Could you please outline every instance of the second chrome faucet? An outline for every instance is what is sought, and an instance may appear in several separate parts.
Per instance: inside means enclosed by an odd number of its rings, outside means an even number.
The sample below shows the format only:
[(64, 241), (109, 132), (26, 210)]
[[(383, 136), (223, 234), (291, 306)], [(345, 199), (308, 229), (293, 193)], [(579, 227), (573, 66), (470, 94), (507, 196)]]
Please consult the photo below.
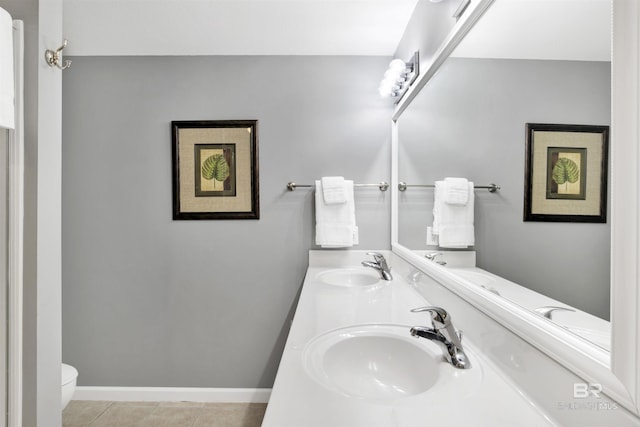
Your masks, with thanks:
[(436, 260), (437, 255), (438, 256), (442, 256), (444, 254), (441, 252), (432, 252), (424, 255), (428, 260), (436, 262), (438, 264), (443, 266), (447, 264), (445, 261), (440, 261)]
[(363, 261), (362, 264), (364, 266), (373, 268), (378, 271), (380, 275), (382, 280), (390, 281), (393, 279), (391, 273), (390, 269), (384, 256), (377, 252), (369, 252), (366, 254), (374, 257), (374, 261)]

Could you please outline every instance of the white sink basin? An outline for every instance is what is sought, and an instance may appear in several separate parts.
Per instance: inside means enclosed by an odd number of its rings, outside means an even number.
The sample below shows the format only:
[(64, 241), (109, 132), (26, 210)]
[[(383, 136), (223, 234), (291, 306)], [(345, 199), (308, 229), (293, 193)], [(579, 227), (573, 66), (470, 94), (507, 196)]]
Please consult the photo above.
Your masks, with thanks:
[(460, 371), (443, 360), (441, 349), (429, 341), (410, 336), (409, 326), (372, 324), (355, 326), (335, 330), (319, 336), (310, 341), (303, 351), (303, 362), (306, 372), (316, 381), (330, 390), (347, 396), (385, 403), (421, 394), (433, 388), (439, 388), (446, 383), (472, 380), (476, 384), (480, 384), (481, 374), (478, 367)]
[(352, 287), (359, 287), (375, 285), (381, 282), (380, 274), (371, 268), (361, 267), (355, 267), (353, 268), (344, 268), (331, 270), (320, 273), (316, 276), (317, 279), (326, 284), (337, 286)]

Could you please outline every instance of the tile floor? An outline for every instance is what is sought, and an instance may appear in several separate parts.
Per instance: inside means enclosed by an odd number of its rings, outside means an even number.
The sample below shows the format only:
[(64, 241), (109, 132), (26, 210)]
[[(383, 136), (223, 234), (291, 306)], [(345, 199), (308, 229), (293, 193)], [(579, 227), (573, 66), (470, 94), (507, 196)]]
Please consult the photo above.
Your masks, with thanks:
[(260, 427), (266, 408), (267, 403), (210, 403), (188, 402), (120, 402), (98, 401), (83, 401), (75, 400), (70, 402), (63, 412), (63, 427), (214, 427)]

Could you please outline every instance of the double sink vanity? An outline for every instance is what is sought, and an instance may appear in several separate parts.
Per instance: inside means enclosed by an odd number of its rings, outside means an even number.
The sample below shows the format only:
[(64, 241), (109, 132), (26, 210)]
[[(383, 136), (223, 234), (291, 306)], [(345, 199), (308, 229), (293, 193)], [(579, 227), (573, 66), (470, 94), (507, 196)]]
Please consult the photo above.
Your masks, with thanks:
[[(338, 250), (310, 251), (308, 269), (263, 423), (264, 427), (362, 427), (475, 426), (640, 426), (640, 271), (637, 267), (640, 257), (638, 156), (638, 89), (637, 74), (640, 9), (635, 2), (621, 0), (585, 2), (516, 2), (509, 0), (473, 0), (437, 50), (421, 56), (430, 58), (420, 65), (420, 75), (394, 107), (392, 118), (391, 213), (391, 251), (381, 252), (391, 268), (391, 281), (381, 277), (381, 259), (374, 261), (366, 251)], [(606, 224), (526, 222), (522, 220), (522, 181), (524, 152), (521, 141), (526, 122), (611, 124), (609, 217)], [(503, 12), (530, 6), (522, 22), (507, 21), (509, 32), (529, 22), (541, 23), (531, 17), (572, 16), (572, 26), (583, 16), (588, 33), (592, 32), (591, 18), (604, 23), (606, 60), (557, 59), (520, 57), (495, 62), (493, 55), (478, 61), (455, 49), (473, 28), (500, 28), (493, 19)], [(476, 267), (475, 252), (459, 251), (424, 258), (441, 249), (423, 241), (433, 197), (430, 183), (443, 177), (465, 175), (478, 182), (499, 182), (504, 188), (497, 194), (476, 193), (475, 243), (480, 269)], [(533, 103), (541, 88), (509, 87), (506, 82), (539, 81), (533, 65), (549, 71), (549, 83), (542, 88), (560, 98), (579, 99), (584, 111), (546, 97)], [(597, 78), (598, 86), (607, 88), (601, 100), (584, 101), (581, 95), (599, 92), (587, 80), (579, 98), (560, 89), (573, 87), (577, 76), (600, 76), (604, 70), (606, 79)], [(477, 89), (477, 98), (451, 103), (453, 94), (468, 94)], [(556, 82), (556, 67), (580, 67)], [(408, 181), (415, 191), (406, 194), (394, 185)], [(499, 46), (514, 34), (493, 32)], [(471, 87), (462, 86), (475, 75), (488, 77)], [(550, 14), (545, 7), (567, 7)], [(591, 61), (592, 72), (579, 68)], [(491, 122), (479, 117), (481, 111), (488, 113)], [(398, 51), (414, 51), (412, 43)], [(612, 45), (615, 62), (609, 65)]]
[(363, 261), (371, 262), (371, 256), (365, 251), (310, 251), (309, 266), (263, 424), (264, 427), (307, 426), (327, 427), (422, 426), (427, 422), (434, 425), (511, 426), (517, 419), (518, 425), (540, 426), (556, 425), (530, 401), (480, 350), (473, 336), (465, 336), (455, 346), (451, 342), (461, 338), (457, 317), (466, 318), (463, 314), (444, 307), (434, 307), (425, 292), (437, 283), (391, 252), (381, 253), (392, 267), (390, 280), (384, 280), (377, 269), (361, 265)]

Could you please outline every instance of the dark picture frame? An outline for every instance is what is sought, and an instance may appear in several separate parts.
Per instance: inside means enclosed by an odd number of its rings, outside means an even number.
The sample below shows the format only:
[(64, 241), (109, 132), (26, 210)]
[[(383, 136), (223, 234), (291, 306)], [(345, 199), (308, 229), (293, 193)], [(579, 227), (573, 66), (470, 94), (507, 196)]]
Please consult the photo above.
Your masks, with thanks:
[(209, 120), (207, 121), (172, 121), (172, 170), (173, 220), (251, 219), (259, 219), (259, 181), (257, 120)]
[(526, 132), (524, 221), (606, 223), (609, 126), (552, 124), (526, 123)]

